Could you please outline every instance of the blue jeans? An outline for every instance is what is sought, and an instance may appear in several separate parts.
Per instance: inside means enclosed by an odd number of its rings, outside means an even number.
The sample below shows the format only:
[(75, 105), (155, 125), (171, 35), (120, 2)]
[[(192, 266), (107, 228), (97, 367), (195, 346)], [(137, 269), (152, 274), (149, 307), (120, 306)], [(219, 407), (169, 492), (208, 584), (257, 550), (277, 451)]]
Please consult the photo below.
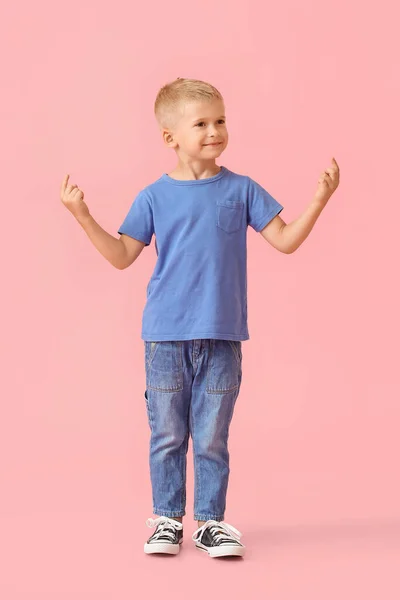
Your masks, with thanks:
[(192, 438), (194, 465), (194, 520), (206, 521), (212, 519), (219, 521), (224, 520), (229, 473), (229, 460), (228, 443), (229, 427), (240, 388), (242, 376), (242, 357), (241, 342), (215, 339), (195, 339), (184, 341), (173, 341), (145, 342), (146, 391), (145, 399), (151, 435), (149, 460), (154, 514), (159, 516), (178, 517), (186, 515), (186, 458), (190, 433)]

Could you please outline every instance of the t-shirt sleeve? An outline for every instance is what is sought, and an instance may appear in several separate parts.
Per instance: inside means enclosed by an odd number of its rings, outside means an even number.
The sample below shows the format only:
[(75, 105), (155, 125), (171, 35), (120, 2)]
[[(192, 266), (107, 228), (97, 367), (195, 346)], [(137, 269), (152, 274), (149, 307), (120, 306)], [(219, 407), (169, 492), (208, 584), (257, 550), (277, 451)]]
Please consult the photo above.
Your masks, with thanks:
[(148, 246), (150, 244), (154, 230), (153, 213), (150, 199), (147, 194), (142, 191), (136, 196), (123, 222), (118, 230), (118, 234), (124, 234), (143, 242)]
[(249, 177), (248, 196), (248, 207), (247, 222), (256, 232), (260, 232), (274, 217), (282, 211), (284, 207), (278, 201), (273, 198), (269, 192), (264, 189), (261, 185)]

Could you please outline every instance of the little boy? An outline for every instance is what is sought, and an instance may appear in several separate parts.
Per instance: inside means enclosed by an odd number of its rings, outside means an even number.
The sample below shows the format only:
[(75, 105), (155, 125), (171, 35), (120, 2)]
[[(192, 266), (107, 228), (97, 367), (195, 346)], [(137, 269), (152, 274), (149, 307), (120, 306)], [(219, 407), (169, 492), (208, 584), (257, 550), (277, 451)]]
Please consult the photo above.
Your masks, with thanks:
[(248, 340), (247, 313), (246, 235), (248, 224), (279, 251), (288, 254), (294, 252), (307, 237), (326, 203), (339, 184), (339, 167), (333, 158), (333, 166), (321, 174), (315, 196), (306, 211), (288, 226), (279, 215), (283, 208), (264, 188), (248, 176), (235, 173), (215, 163), (229, 143), (224, 102), (219, 91), (210, 84), (199, 80), (178, 78), (160, 89), (155, 102), (155, 115), (165, 144), (176, 152), (178, 162), (175, 169), (139, 191), (115, 238), (103, 230), (90, 215), (83, 193), (76, 185), (68, 185), (68, 174), (61, 187), (61, 200), (77, 219), (95, 246), (113, 266), (121, 270), (132, 264), (155, 234), (157, 262), (147, 288), (147, 301), (143, 312), (142, 335), (144, 342), (146, 380), (145, 401), (151, 435), (149, 463), (152, 487), (153, 511), (159, 518), (146, 520), (146, 525), (157, 528), (144, 545), (144, 552), (178, 554), (183, 538), (182, 518), (186, 513), (186, 458), (190, 434), (192, 438), (194, 461), (194, 518), (199, 526), (191, 537), (197, 547), (212, 557), (232, 555), (244, 556), (245, 546), (240, 542), (241, 532), (224, 521), (229, 473), (228, 437), (230, 424), (242, 381), (242, 341)]

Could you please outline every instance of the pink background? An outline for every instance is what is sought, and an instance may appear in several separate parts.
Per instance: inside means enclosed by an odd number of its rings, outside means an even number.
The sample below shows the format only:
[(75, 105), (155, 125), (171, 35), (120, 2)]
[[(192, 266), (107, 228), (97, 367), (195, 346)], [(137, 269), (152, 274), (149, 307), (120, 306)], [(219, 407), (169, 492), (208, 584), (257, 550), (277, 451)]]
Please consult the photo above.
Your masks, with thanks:
[[(400, 568), (399, 399), (399, 221), (398, 150), (399, 132), (398, 7), (393, 3), (292, 1), (275, 3), (183, 2), (130, 3), (48, 2), (10, 4), (2, 9), (2, 191), (2, 303), (0, 477), (0, 596), (6, 600), (124, 600), (133, 598), (239, 597), (284, 599), (399, 598), (400, 584), (394, 570)], [(116, 271), (97, 251), (60, 201), (59, 190), (64, 174), (81, 187), (94, 218), (114, 236), (138, 190), (175, 166), (175, 153), (163, 147), (152, 112), (157, 89), (176, 77), (200, 78), (211, 82), (224, 94), (230, 143), (217, 163), (254, 178), (286, 207), (280, 215), (287, 223), (298, 217), (312, 199), (320, 173), (335, 156), (341, 169), (341, 183), (304, 244), (294, 255), (283, 255), (248, 228), (249, 341), (243, 342), (243, 383), (230, 430), (231, 471), (225, 520), (240, 530), (247, 552), (244, 559), (213, 560), (193, 547), (193, 454), (189, 444), (185, 540), (179, 557), (145, 556), (142, 545), (153, 530), (144, 525), (152, 510), (148, 456), (149, 432), (143, 394), (145, 387), (143, 343), (140, 334), (146, 287), (156, 261), (154, 241), (128, 270)]]

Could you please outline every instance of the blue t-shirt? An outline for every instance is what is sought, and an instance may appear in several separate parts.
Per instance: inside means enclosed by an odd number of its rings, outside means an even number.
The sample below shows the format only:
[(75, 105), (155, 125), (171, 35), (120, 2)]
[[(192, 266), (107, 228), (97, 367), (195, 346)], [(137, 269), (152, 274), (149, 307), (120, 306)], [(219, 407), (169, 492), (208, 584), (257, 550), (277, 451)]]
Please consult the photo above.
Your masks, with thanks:
[(266, 190), (248, 176), (237, 174), (222, 166), (217, 174), (206, 179), (176, 180), (165, 174), (139, 192), (118, 232), (132, 237), (149, 245), (154, 233), (157, 258), (156, 265), (147, 287), (147, 298), (142, 321), (142, 339), (146, 341), (161, 341), (203, 339), (208, 338), (240, 341), (249, 339), (247, 320), (247, 255), (246, 236), (248, 224), (258, 233), (284, 208)]

